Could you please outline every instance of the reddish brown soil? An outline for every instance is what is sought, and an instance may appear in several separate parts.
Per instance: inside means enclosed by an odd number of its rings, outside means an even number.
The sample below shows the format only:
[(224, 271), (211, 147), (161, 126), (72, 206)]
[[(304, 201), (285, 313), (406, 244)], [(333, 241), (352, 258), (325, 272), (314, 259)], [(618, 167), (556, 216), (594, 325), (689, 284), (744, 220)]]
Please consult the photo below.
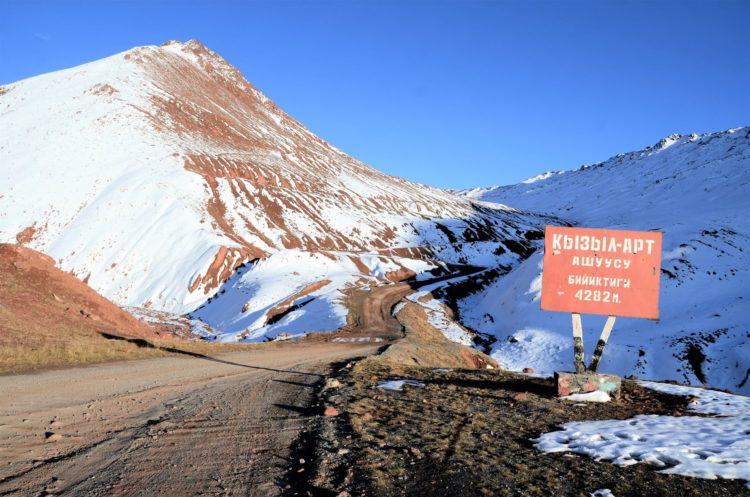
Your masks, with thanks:
[(331, 364), (374, 352), (377, 348), (369, 344), (306, 343), (264, 347), (255, 350), (210, 356), (197, 355), (121, 362), (29, 375), (0, 377), (0, 391), (10, 393), (0, 406), (0, 495), (175, 496), (210, 495), (263, 496), (292, 495), (284, 489), (292, 462), (290, 448), (300, 431), (306, 429), (309, 421), (324, 410), (313, 406), (316, 384), (323, 382)]
[(104, 95), (111, 96), (118, 92), (118, 90), (112, 86), (108, 84), (100, 84), (95, 86), (92, 90), (93, 94), (101, 96)]
[(151, 339), (161, 338), (165, 339), (172, 336), (154, 329), (139, 321), (99, 294), (75, 277), (56, 268), (52, 259), (45, 255), (19, 245), (0, 243), (0, 371), (12, 371), (40, 365), (51, 366), (103, 360), (112, 354), (113, 347), (101, 334), (106, 333), (125, 337)]
[(275, 306), (267, 312), (267, 319), (271, 319), (278, 315), (287, 311), (295, 301), (331, 283), (330, 279), (325, 279), (310, 284), (306, 286), (300, 291), (295, 293)]
[(36, 228), (35, 224), (22, 230), (16, 235), (16, 239), (19, 244), (26, 244), (32, 241), (36, 233)]
[(31, 326), (43, 326), (54, 327), (64, 323), (94, 332), (105, 331), (121, 332), (130, 336), (152, 337), (157, 336), (154, 330), (136, 319), (102, 296), (74, 276), (56, 268), (52, 259), (44, 254), (19, 245), (7, 244), (0, 244), (0, 301), (4, 302), (0, 310), (0, 328), (4, 334), (16, 331), (16, 325), (27, 329)]
[(232, 275), (236, 269), (249, 260), (258, 257), (264, 253), (260, 252), (253, 252), (252, 249), (240, 248), (240, 249), (221, 246), (215, 255), (212, 263), (204, 275), (198, 275), (188, 288), (192, 293), (203, 284), (206, 295), (211, 290), (218, 287)]

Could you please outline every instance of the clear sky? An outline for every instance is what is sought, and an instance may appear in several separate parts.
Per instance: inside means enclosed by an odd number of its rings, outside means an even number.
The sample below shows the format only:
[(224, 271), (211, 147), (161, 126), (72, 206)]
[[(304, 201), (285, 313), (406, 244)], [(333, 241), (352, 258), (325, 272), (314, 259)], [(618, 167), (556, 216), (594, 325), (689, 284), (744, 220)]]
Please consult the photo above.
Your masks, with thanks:
[(611, 1), (426, 1), (166, 1), (64, 1), (0, 0), (0, 84), (91, 61), (137, 46), (196, 38), (226, 58), (284, 110), (339, 148), (385, 172), (437, 186), (458, 188), (512, 183), (547, 170), (572, 168), (652, 144), (667, 134), (715, 131), (750, 123), (750, 0)]

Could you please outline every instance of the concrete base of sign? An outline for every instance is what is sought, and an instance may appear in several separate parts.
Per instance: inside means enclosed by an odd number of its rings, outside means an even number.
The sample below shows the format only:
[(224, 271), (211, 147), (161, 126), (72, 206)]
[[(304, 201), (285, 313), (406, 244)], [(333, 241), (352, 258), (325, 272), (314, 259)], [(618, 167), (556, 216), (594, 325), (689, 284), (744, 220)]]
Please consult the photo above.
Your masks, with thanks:
[(619, 398), (621, 390), (621, 378), (615, 375), (603, 374), (599, 374), (588, 372), (581, 373), (559, 372), (555, 372), (555, 382), (557, 389), (557, 395), (561, 397), (576, 393), (587, 393), (595, 391), (602, 391), (608, 393), (611, 398), (615, 399)]

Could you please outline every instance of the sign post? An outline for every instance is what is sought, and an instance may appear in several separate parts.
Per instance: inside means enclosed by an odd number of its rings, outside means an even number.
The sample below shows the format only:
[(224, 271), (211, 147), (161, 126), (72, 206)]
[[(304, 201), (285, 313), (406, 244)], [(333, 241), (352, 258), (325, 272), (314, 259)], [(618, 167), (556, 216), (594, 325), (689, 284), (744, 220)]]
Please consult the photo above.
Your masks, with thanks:
[[(662, 236), (661, 232), (651, 232), (546, 226), (545, 231), (545, 244), (541, 304), (542, 310), (572, 312), (574, 362), (575, 372), (582, 378), (558, 375), (558, 393), (566, 395), (575, 391), (594, 391), (609, 383), (595, 376), (604, 350), (615, 323), (616, 316), (658, 319), (658, 307)], [(604, 315), (608, 316), (587, 371), (585, 366), (583, 332), (581, 313)], [(565, 384), (561, 386), (560, 378), (566, 378)]]

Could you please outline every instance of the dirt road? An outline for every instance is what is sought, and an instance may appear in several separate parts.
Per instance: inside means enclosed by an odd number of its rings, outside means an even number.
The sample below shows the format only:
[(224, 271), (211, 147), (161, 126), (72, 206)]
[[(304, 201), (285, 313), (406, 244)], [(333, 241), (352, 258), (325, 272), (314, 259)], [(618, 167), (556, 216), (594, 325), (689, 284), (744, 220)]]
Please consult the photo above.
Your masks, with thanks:
[(318, 408), (312, 408), (314, 385), (324, 378), (332, 363), (375, 352), (376, 344), (305, 343), (280, 345), (258, 350), (225, 354), (215, 358), (179, 357), (123, 362), (26, 375), (0, 377), (0, 495), (268, 495), (283, 495), (286, 473), (292, 465), (289, 448), (310, 416), (318, 414)]
[(456, 277), (455, 273), (413, 286), (401, 283), (355, 292), (351, 295), (349, 325), (333, 335), (314, 334), (310, 339), (212, 357), (194, 355), (114, 363), (35, 374), (0, 377), (0, 496), (53, 495), (283, 495), (289, 470), (293, 465), (289, 449), (311, 416), (320, 414), (321, 409), (313, 406), (315, 389), (334, 363), (375, 353), (380, 345), (403, 336), (401, 325), (391, 315), (392, 307), (417, 286)]
[(398, 283), (391, 285), (378, 287), (368, 291), (360, 290), (354, 290), (348, 296), (347, 305), (349, 309), (348, 324), (338, 332), (326, 338), (335, 341), (351, 341), (364, 340), (368, 338), (372, 341), (379, 340), (379, 341), (394, 340), (403, 337), (402, 327), (392, 315), (392, 308), (404, 297), (414, 292), (410, 286), (404, 283)]
[(373, 288), (369, 290), (354, 290), (348, 296), (347, 305), (349, 309), (348, 324), (338, 332), (324, 337), (325, 340), (342, 341), (374, 340), (389, 341), (403, 337), (403, 328), (392, 314), (393, 307), (405, 297), (424, 287), (460, 278), (481, 272), (486, 268), (471, 266), (463, 266), (455, 269), (452, 273), (417, 282), (406, 283), (402, 282)]

